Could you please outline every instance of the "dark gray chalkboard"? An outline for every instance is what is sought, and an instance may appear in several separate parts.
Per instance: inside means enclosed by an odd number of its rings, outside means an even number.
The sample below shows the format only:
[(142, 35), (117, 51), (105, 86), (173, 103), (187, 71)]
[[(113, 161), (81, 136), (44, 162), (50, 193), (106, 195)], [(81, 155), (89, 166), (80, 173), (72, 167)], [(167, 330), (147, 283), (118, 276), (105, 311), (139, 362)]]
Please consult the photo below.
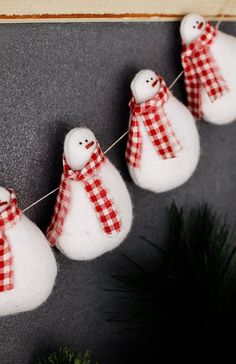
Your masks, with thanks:
[[(129, 84), (135, 73), (142, 68), (151, 68), (163, 75), (169, 85), (180, 70), (180, 42), (177, 23), (121, 23), (85, 24), (13, 24), (0, 26), (0, 114), (1, 132), (0, 155), (0, 184), (15, 188), (23, 208), (58, 185), (61, 171), (61, 154), (64, 135), (71, 128), (77, 126), (87, 126), (94, 130), (104, 150), (126, 130), (128, 119)], [(72, 262), (57, 252), (56, 257), (59, 267), (59, 272), (55, 288), (47, 303), (36, 311), (0, 319), (0, 364), (32, 364), (37, 352), (55, 349), (60, 343), (70, 345), (83, 351), (89, 349), (100, 364), (121, 364), (125, 348), (130, 348), (130, 363), (134, 363), (134, 348), (139, 339), (122, 331), (119, 325), (106, 323), (107, 313), (119, 308), (104, 289), (112, 286), (111, 274), (122, 273), (125, 263), (121, 252), (143, 261), (147, 246), (139, 237), (143, 235), (149, 239), (161, 241), (166, 225), (166, 209), (173, 198), (180, 204), (189, 207), (206, 200), (220, 212), (228, 214), (231, 221), (235, 220), (236, 204), (235, 190), (236, 178), (235, 162), (236, 158), (236, 124), (222, 127), (215, 127), (203, 122), (199, 124), (202, 148), (200, 164), (193, 178), (182, 187), (168, 193), (156, 195), (140, 189), (133, 184), (129, 178), (124, 158), (125, 141), (118, 144), (109, 154), (110, 159), (120, 169), (132, 196), (135, 216), (132, 232), (120, 248), (92, 262)], [(43, 230), (48, 224), (55, 197), (54, 195), (27, 213)], [(236, 23), (221, 25), (222, 30), (236, 35)], [(182, 80), (174, 87), (174, 93), (183, 100), (183, 84)]]

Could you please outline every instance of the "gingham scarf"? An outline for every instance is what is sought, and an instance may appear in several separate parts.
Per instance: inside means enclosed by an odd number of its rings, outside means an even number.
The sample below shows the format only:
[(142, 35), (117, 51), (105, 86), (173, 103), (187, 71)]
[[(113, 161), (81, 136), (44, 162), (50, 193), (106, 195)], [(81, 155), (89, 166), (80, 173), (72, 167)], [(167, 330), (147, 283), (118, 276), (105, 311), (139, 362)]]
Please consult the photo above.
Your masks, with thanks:
[(131, 118), (129, 134), (126, 152), (126, 159), (130, 166), (137, 168), (141, 159), (142, 147), (142, 136), (141, 136), (139, 123), (143, 122), (155, 148), (157, 153), (164, 159), (175, 158), (175, 154), (182, 149), (180, 143), (176, 138), (173, 130), (165, 112), (164, 107), (165, 104), (169, 98), (170, 93), (162, 77), (158, 75), (158, 80), (160, 83), (160, 89), (154, 98), (140, 104), (135, 103), (134, 97), (133, 96), (129, 104), (131, 111)]
[(13, 268), (13, 258), (10, 244), (6, 236), (6, 230), (10, 229), (17, 221), (21, 218), (22, 214), (21, 210), (18, 208), (17, 203), (16, 197), (13, 191), (9, 190), (10, 194), (11, 194), (10, 198), (10, 202), (4, 210), (0, 212), (0, 292), (12, 290), (14, 288), (13, 275), (14, 275)]
[(212, 103), (223, 95), (229, 90), (226, 83), (222, 76), (214, 58), (211, 52), (210, 47), (214, 40), (217, 34), (217, 29), (207, 23), (204, 31), (200, 37), (188, 45), (183, 44), (183, 49), (181, 57), (184, 70), (186, 90), (187, 92), (188, 106), (193, 115), (198, 119), (202, 117), (201, 102), (201, 86), (204, 88)]
[(117, 212), (111, 199), (109, 196), (107, 191), (102, 184), (102, 182), (97, 173), (102, 164), (106, 162), (106, 159), (98, 143), (97, 147), (93, 153), (89, 161), (82, 170), (74, 171), (72, 170), (64, 158), (63, 161), (64, 167), (64, 171), (62, 175), (61, 182), (54, 211), (54, 215), (51, 223), (47, 230), (47, 237), (51, 245), (55, 245), (59, 236), (61, 235), (65, 218), (70, 207), (71, 199), (71, 193), (69, 184), (70, 180), (81, 182), (84, 188), (87, 193), (105, 233), (109, 235), (115, 232), (119, 232), (121, 228), (121, 222)]

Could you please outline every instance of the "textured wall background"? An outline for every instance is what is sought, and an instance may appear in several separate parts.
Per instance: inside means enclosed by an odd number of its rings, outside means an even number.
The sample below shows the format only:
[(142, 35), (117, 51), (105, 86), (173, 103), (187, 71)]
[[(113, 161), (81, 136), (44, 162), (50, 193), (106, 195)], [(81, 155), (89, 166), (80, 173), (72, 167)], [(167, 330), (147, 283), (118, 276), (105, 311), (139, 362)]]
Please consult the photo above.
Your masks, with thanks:
[[(136, 72), (142, 68), (152, 68), (165, 77), (169, 85), (180, 71), (180, 42), (177, 23), (124, 23), (86, 24), (12, 24), (0, 26), (0, 112), (1, 134), (0, 153), (1, 159), (0, 184), (15, 188), (23, 208), (58, 185), (61, 171), (61, 155), (64, 135), (71, 128), (77, 126), (87, 126), (94, 130), (104, 150), (126, 130), (128, 119), (129, 83)], [(118, 144), (109, 154), (110, 159), (120, 169), (132, 196), (135, 216), (132, 232), (120, 248), (92, 262), (72, 262), (56, 252), (59, 271), (55, 288), (47, 303), (35, 311), (0, 319), (0, 364), (33, 363), (36, 353), (53, 349), (62, 343), (83, 350), (89, 349), (100, 364), (122, 364), (123, 351), (128, 348), (130, 353), (129, 363), (134, 363), (137, 344), (140, 339), (122, 331), (120, 325), (105, 322), (109, 312), (119, 309), (111, 298), (112, 294), (103, 290), (113, 286), (112, 274), (122, 273), (126, 263), (120, 254), (124, 253), (143, 262), (148, 254), (148, 247), (139, 237), (143, 235), (149, 239), (161, 242), (166, 226), (166, 210), (173, 198), (180, 204), (189, 207), (206, 200), (217, 210), (228, 215), (232, 222), (236, 216), (236, 199), (235, 195), (236, 173), (235, 167), (236, 151), (235, 143), (236, 133), (236, 124), (222, 127), (215, 127), (203, 122), (199, 124), (202, 148), (200, 164), (193, 178), (182, 187), (168, 193), (156, 195), (140, 189), (133, 184), (129, 178), (124, 158), (125, 141)], [(28, 215), (44, 230), (49, 221), (55, 197), (52, 196), (29, 211)], [(236, 23), (221, 25), (223, 31), (236, 35)], [(181, 79), (174, 89), (174, 93), (183, 100), (183, 84)]]

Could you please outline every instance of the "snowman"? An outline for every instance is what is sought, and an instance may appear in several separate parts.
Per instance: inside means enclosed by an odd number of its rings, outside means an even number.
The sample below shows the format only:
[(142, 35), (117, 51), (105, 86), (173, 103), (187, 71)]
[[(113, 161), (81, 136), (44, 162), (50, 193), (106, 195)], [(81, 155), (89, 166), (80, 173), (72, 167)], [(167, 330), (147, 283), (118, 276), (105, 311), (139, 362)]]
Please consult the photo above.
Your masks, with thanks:
[(86, 128), (73, 128), (66, 136), (64, 144), (64, 170), (58, 195), (53, 218), (47, 232), (48, 239), (52, 245), (56, 245), (59, 250), (69, 258), (77, 260), (89, 260), (97, 257), (117, 247), (125, 238), (130, 230), (132, 221), (132, 207), (130, 197), (127, 189), (119, 173), (104, 155), (98, 142), (92, 131)]
[(200, 150), (198, 133), (196, 128), (194, 119), (189, 110), (170, 93), (162, 77), (157, 75), (152, 70), (141, 70), (134, 78), (131, 84), (131, 89), (133, 96), (130, 103), (131, 114), (130, 119), (128, 144), (126, 150), (126, 158), (130, 174), (134, 182), (140, 187), (158, 193), (170, 190), (179, 186), (188, 180), (193, 173), (198, 163)]
[(23, 215), (17, 204), (17, 200), (13, 191), (0, 187), (0, 254), (1, 258), (0, 291), (0, 316), (7, 315), (34, 309), (45, 301), (51, 293), (55, 280), (57, 272), (57, 268), (55, 259), (47, 240), (40, 230), (27, 217)]
[(183, 19), (181, 23), (180, 31), (183, 43), (182, 60), (185, 76), (185, 81), (189, 107), (194, 116), (198, 119), (202, 117), (209, 122), (220, 125), (230, 123), (236, 119), (236, 71), (235, 67), (236, 61), (236, 38), (232, 36), (222, 33), (205, 21), (202, 16), (195, 14), (188, 14)]

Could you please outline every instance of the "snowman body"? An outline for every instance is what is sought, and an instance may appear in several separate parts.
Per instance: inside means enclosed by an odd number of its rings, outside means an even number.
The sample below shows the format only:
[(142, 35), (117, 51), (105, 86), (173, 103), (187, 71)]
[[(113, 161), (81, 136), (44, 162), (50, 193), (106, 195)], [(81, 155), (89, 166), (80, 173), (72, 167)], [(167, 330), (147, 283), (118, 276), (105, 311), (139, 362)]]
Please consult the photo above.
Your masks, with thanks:
[(97, 257), (117, 247), (126, 237), (131, 227), (132, 221), (132, 206), (129, 194), (125, 184), (116, 168), (105, 157), (95, 136), (90, 129), (81, 127), (72, 129), (66, 136), (64, 144), (64, 171), (52, 221), (47, 231), (47, 235), (48, 239), (52, 245), (56, 245), (59, 250), (69, 258), (77, 260), (89, 260)]
[(13, 257), (14, 287), (12, 290), (0, 292), (0, 316), (31, 310), (39, 306), (47, 299), (51, 292), (54, 284), (57, 272), (57, 268), (55, 259), (47, 240), (40, 230), (26, 216), (22, 215), (21, 219), (14, 224), (14, 226), (6, 230), (5, 234), (10, 244)]
[(56, 245), (63, 254), (72, 259), (79, 260), (89, 260), (101, 255), (117, 247), (124, 239), (127, 235), (131, 227), (132, 221), (132, 205), (128, 191), (117, 169), (107, 160), (102, 165), (98, 171), (98, 176), (112, 200), (121, 220), (121, 230), (112, 234), (106, 234), (103, 229), (92, 204), (81, 182), (74, 181), (70, 180), (71, 200), (70, 208), (65, 218), (62, 234), (59, 237)]
[[(236, 72), (235, 68), (236, 58), (236, 38), (227, 34), (218, 31), (215, 33), (214, 28), (210, 26), (202, 16), (197, 14), (188, 14), (181, 20), (180, 32), (184, 46), (189, 52), (197, 43), (196, 53), (200, 52), (201, 57), (195, 56), (191, 56), (192, 60), (192, 66), (201, 60), (204, 63), (200, 67), (200, 72), (209, 70), (208, 75), (201, 74), (199, 102), (203, 118), (211, 123), (220, 125), (229, 123), (236, 119)], [(186, 79), (191, 76), (186, 85), (187, 91), (190, 101), (192, 98), (191, 93), (196, 93), (190, 83), (196, 83), (194, 68), (189, 73), (189, 64), (185, 64), (183, 59), (183, 65), (185, 69)], [(206, 80), (210, 82), (215, 76), (218, 82), (213, 82), (208, 89), (209, 93), (212, 93), (211, 86), (217, 96), (211, 100), (202, 84), (206, 83)], [(205, 59), (210, 56), (210, 62)], [(210, 43), (206, 47), (206, 42)], [(196, 115), (197, 118), (201, 115)]]
[(236, 67), (235, 69), (236, 61), (236, 38), (227, 34), (218, 31), (218, 32), (210, 48), (211, 53), (221, 74), (226, 82), (228, 88), (228, 92), (213, 102), (210, 100), (203, 86), (201, 90), (202, 105), (203, 117), (205, 120), (215, 124), (226, 124), (235, 120), (236, 118)]
[(141, 118), (139, 123), (142, 140), (142, 148), (141, 157), (138, 168), (134, 168), (128, 164), (128, 168), (133, 181), (140, 187), (158, 193), (168, 191), (181, 185), (189, 179), (193, 173), (198, 163), (200, 151), (199, 137), (193, 116), (186, 107), (173, 96), (171, 95), (165, 104), (164, 109), (166, 114), (171, 123), (171, 126), (177, 138), (181, 142), (182, 150), (178, 152), (175, 158), (168, 159), (164, 159), (158, 154), (146, 129)]

